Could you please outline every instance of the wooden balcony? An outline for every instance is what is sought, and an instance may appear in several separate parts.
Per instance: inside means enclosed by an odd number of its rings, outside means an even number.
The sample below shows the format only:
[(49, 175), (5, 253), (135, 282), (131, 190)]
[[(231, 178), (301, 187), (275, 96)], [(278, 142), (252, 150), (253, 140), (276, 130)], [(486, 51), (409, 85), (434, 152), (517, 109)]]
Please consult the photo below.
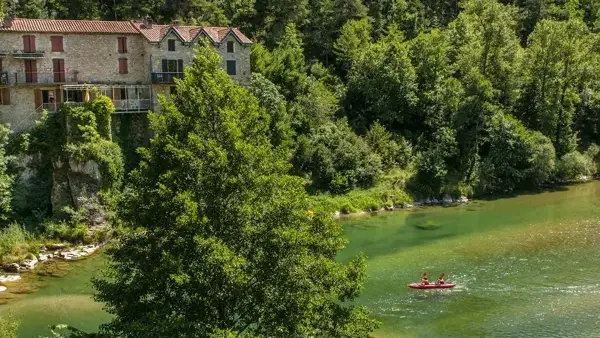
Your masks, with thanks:
[(174, 79), (179, 78), (177, 79), (181, 79), (185, 76), (183, 72), (162, 72), (160, 73), (152, 73), (152, 83), (155, 84), (173, 84), (175, 83)]

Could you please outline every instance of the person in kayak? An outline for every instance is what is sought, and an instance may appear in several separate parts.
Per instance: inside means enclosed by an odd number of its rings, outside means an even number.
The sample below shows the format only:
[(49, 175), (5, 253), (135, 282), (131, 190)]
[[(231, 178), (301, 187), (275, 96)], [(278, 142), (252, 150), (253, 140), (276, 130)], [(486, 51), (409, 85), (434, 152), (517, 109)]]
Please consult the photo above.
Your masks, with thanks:
[(445, 283), (444, 280), (445, 273), (442, 273), (442, 274), (436, 282), (436, 284), (443, 284)]
[(427, 285), (429, 284), (427, 274), (427, 272), (424, 272), (423, 277), (421, 283)]

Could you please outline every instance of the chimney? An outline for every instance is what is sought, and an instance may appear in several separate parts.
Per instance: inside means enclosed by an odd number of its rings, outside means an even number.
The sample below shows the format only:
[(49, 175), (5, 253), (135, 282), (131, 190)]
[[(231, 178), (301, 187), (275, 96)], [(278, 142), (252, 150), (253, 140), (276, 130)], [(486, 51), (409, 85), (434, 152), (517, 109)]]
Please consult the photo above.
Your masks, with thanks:
[(144, 19), (143, 23), (143, 27), (148, 29), (152, 28), (153, 23), (152, 19), (148, 14)]
[(173, 20), (172, 25), (172, 26), (177, 27), (181, 26), (180, 25), (180, 21), (178, 20)]
[(12, 25), (15, 18), (15, 16), (14, 9), (10, 9), (9, 12), (4, 18), (2, 23), (2, 27), (6, 28), (10, 28)]

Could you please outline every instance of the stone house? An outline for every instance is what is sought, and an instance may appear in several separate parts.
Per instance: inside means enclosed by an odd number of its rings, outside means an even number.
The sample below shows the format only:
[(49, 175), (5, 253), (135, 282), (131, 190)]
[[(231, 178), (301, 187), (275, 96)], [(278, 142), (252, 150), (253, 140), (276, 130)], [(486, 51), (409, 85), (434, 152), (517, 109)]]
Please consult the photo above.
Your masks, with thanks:
[(93, 87), (111, 98), (118, 114), (141, 113), (158, 109), (157, 94), (169, 95), (174, 88), (174, 79), (183, 77), (184, 66), (192, 64), (194, 47), (206, 39), (218, 50), (223, 59), (223, 67), (232, 78), (243, 84), (249, 83), (251, 77), (250, 66), (250, 47), (252, 42), (236, 28), (218, 27), (185, 26), (175, 22), (169, 25), (158, 25), (147, 19), (140, 21), (106, 21), (26, 19), (6, 17), (0, 26), (0, 123), (9, 123), (14, 131), (22, 131), (31, 127), (45, 109), (51, 112), (56, 111), (59, 104), (79, 104), (93, 98), (93, 91), (88, 90)]

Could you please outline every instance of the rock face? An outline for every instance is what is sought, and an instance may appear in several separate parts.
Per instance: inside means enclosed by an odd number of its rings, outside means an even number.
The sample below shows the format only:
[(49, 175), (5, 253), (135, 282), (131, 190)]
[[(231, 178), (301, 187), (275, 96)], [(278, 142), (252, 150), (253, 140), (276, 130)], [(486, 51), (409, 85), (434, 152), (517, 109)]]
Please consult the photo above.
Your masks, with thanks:
[(32, 258), (34, 259), (28, 259), (24, 260), (24, 262), (20, 264), (20, 270), (33, 270), (38, 263), (38, 259), (36, 258)]
[(89, 161), (82, 163), (70, 159), (66, 161), (59, 159), (54, 163), (54, 168), (52, 176), (53, 182), (51, 198), (53, 214), (61, 214), (64, 207), (74, 207), (78, 208), (82, 197), (93, 196), (97, 194), (100, 190), (102, 185), (102, 176), (98, 164), (93, 161)]

